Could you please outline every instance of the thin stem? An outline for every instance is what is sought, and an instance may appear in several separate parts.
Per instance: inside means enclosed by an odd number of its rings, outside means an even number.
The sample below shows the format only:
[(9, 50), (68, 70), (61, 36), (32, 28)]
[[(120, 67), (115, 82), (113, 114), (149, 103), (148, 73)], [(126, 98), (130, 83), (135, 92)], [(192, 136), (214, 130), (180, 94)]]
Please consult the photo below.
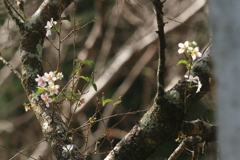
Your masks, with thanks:
[[(60, 22), (59, 29), (59, 33), (57, 30), (58, 40), (58, 50), (57, 48), (58, 52), (58, 62), (56, 71), (58, 72), (59, 70), (60, 65), (61, 67), (61, 28), (62, 24), (60, 19), (59, 24)], [(56, 31), (56, 26), (54, 26), (54, 27)]]
[(62, 42), (66, 40), (72, 33), (74, 33), (79, 30), (87, 26), (88, 24), (93, 23), (96, 19), (95, 17), (94, 19), (88, 22), (82, 26), (77, 28), (76, 28), (82, 20), (77, 21), (79, 22), (73, 27), (75, 28), (71, 30), (61, 41)]
[[(8, 0), (4, 0), (4, 3), (8, 11), (8, 12), (11, 16), (16, 22), (18, 25), (21, 20), (23, 21), (24, 23), (25, 19), (22, 17), (23, 16), (19, 14), (19, 13), (12, 5)], [(12, 10), (14, 10), (14, 11), (21, 19), (22, 20), (19, 19), (13, 14)]]
[(0, 61), (2, 61), (15, 75), (17, 75), (20, 80), (22, 80), (22, 78), (21, 74), (12, 67), (9, 63), (10, 62), (7, 62), (1, 55), (0, 57)]
[[(113, 117), (120, 116), (131, 115), (139, 113), (146, 112), (149, 110), (147, 109), (143, 110), (140, 110), (131, 112), (123, 113), (119, 113), (109, 116), (96, 120), (95, 119), (93, 123), (96, 123), (102, 121), (106, 119), (109, 119)], [(70, 131), (73, 133), (74, 133), (79, 130), (90, 125), (92, 122), (88, 122), (90, 121), (87, 122), (79, 127), (72, 130)]]

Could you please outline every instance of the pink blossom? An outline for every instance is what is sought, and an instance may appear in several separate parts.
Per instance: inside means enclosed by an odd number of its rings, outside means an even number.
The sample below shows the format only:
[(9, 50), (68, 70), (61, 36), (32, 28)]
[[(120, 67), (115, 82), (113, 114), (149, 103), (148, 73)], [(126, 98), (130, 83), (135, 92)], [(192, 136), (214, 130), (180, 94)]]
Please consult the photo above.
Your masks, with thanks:
[(41, 94), (41, 96), (42, 100), (46, 103), (46, 107), (49, 107), (49, 103), (53, 102), (51, 101), (53, 100), (49, 97), (48, 93), (44, 93), (46, 94)]
[(39, 76), (39, 74), (36, 75), (39, 77), (34, 80), (37, 82), (38, 82), (38, 86), (42, 88), (44, 88), (47, 84), (45, 80), (44, 81), (44, 77)]

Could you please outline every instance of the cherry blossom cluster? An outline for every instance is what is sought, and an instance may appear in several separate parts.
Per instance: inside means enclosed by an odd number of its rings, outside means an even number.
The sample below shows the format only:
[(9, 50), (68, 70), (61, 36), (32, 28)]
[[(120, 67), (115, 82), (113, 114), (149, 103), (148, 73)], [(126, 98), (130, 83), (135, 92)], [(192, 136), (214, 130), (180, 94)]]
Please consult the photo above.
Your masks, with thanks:
[(47, 31), (46, 34), (47, 38), (50, 34), (51, 36), (51, 28), (57, 24), (57, 22), (52, 20), (54, 19), (52, 17), (50, 21), (47, 21), (47, 23), (45, 27)]
[(42, 100), (46, 103), (46, 107), (47, 107), (51, 106), (49, 104), (53, 102), (52, 97), (57, 94), (58, 94), (59, 90), (59, 85), (55, 85), (55, 84), (57, 80), (61, 80), (63, 78), (63, 74), (61, 72), (57, 73), (56, 71), (54, 72), (50, 71), (52, 72), (46, 73), (45, 72), (43, 76), (37, 75), (38, 79), (37, 77), (35, 80), (38, 84), (38, 88), (42, 89), (43, 90), (47, 92), (41, 94), (40, 96)]
[(192, 57), (193, 61), (195, 61), (197, 57), (201, 57), (202, 55), (201, 51), (200, 53), (199, 51), (199, 47), (198, 47), (196, 42), (195, 41), (191, 42), (187, 41), (184, 43), (179, 43), (178, 45), (180, 48), (178, 51), (179, 54), (186, 53), (190, 55)]

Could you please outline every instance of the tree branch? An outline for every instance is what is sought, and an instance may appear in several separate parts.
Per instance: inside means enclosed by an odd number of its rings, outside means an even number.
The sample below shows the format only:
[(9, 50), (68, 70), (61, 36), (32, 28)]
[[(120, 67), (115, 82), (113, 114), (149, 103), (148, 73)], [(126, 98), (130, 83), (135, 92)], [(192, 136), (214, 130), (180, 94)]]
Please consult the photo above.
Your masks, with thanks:
[[(190, 75), (199, 76), (202, 83), (202, 87), (200, 93), (196, 93), (196, 88), (189, 88), (185, 78), (183, 78), (170, 90), (165, 93), (163, 97), (159, 100), (158, 104), (155, 102), (148, 112), (144, 115), (140, 122), (136, 124), (133, 128), (115, 147), (109, 154), (104, 160), (118, 159), (116, 160), (129, 159), (133, 160), (138, 159), (145, 159), (160, 145), (169, 140), (177, 138), (178, 134), (181, 129), (183, 121), (185, 117), (185, 106), (187, 109), (188, 113), (189, 113), (194, 104), (207, 93), (210, 89), (211, 84), (209, 80), (211, 77), (210, 63), (210, 59), (209, 54), (210, 51), (209, 48), (205, 55), (195, 63)], [(184, 93), (186, 89), (187, 99)]]
[[(189, 121), (191, 122), (185, 121), (183, 122), (182, 127), (181, 133), (186, 137), (169, 157), (168, 160), (176, 160), (179, 156), (187, 147), (192, 146), (193, 146), (192, 156), (193, 158), (191, 159), (198, 159), (200, 153), (199, 152), (199, 143), (203, 143), (203, 153), (204, 151), (205, 144), (206, 144), (209, 142), (216, 141), (216, 129), (217, 127), (208, 123), (205, 122), (198, 119), (199, 120)], [(182, 138), (177, 138), (180, 139)]]
[(160, 145), (168, 140), (176, 138), (181, 128), (181, 125), (186, 115), (190, 110), (195, 103), (206, 93), (210, 90), (210, 83), (209, 79), (211, 79), (209, 54), (205, 54), (202, 58), (195, 63), (193, 68), (191, 71), (191, 75), (199, 77), (202, 84), (202, 88), (200, 93), (196, 93), (196, 88), (188, 88), (188, 84), (184, 77), (169, 91), (165, 93), (163, 92), (164, 81), (163, 83), (164, 75), (165, 54), (164, 52), (165, 46), (164, 29), (163, 31), (164, 24), (162, 18), (162, 11), (163, 3), (158, 0), (152, 0), (153, 3), (156, 9), (157, 14), (157, 18), (159, 31), (157, 32), (159, 36), (160, 46), (159, 60), (158, 77), (158, 89), (156, 98), (155, 102), (147, 113), (143, 117), (132, 129), (114, 148), (108, 155), (104, 160), (110, 160), (115, 159), (120, 160), (125, 159), (129, 159), (133, 160), (138, 159), (145, 159)]
[(7, 62), (1, 55), (0, 57), (0, 61), (2, 61), (15, 75), (17, 75), (20, 80), (22, 80), (22, 78), (21, 74), (12, 67), (13, 66), (8, 63), (10, 62)]
[(24, 10), (24, 1), (22, 0), (17, 0), (18, 11), (19, 17), (20, 18), (24, 21), (26, 20), (26, 18)]
[[(7, 10), (7, 11), (12, 18), (19, 27), (20, 29), (22, 27), (25, 20), (19, 13), (12, 5), (8, 0), (4, 0), (4, 4)], [(17, 17), (15, 16), (13, 12), (13, 11), (19, 16)]]
[[(46, 30), (44, 27), (47, 21), (49, 21), (52, 17), (54, 20), (58, 20), (62, 12), (72, 1), (72, 0), (51, 1), (45, 0), (34, 14), (30, 18), (28, 21), (21, 21), (15, 17), (11, 10), (10, 5), (7, 0), (4, 0), (7, 10), (8, 8), (9, 13), (16, 22), (19, 28), (21, 35), (20, 51), (20, 55), (22, 63), (22, 85), (27, 95), (32, 107), (35, 114), (42, 128), (43, 134), (50, 147), (58, 160), (63, 160), (71, 158), (78, 160), (82, 159), (81, 153), (79, 152), (77, 147), (73, 144), (72, 137), (63, 121), (60, 116), (60, 113), (54, 109), (54, 106), (47, 108), (41, 98), (33, 98), (33, 94), (37, 91), (37, 83), (34, 81), (38, 74), (43, 75), (42, 55), (42, 51), (43, 43), (45, 38)], [(23, 5), (20, 0), (19, 1), (18, 8), (23, 12)], [(71, 145), (71, 152), (66, 151), (67, 145)], [(23, 19), (22, 14), (16, 13)]]
[(217, 126), (213, 125), (210, 124), (205, 122), (198, 119), (197, 120), (191, 121), (184, 121), (182, 125), (182, 129), (181, 130), (183, 134), (188, 136), (199, 135), (204, 141), (208, 142), (217, 141), (216, 134), (217, 136)]
[(164, 96), (164, 86), (165, 68), (165, 50), (166, 46), (165, 41), (164, 24), (165, 25), (163, 21), (163, 13), (162, 9), (163, 7), (163, 3), (166, 1), (161, 2), (160, 0), (153, 0), (153, 3), (155, 8), (157, 21), (158, 31), (155, 32), (158, 34), (159, 44), (160, 52), (159, 50), (159, 55), (157, 77), (157, 94), (156, 98), (159, 99)]
[(169, 160), (175, 160), (179, 157), (181, 153), (185, 151), (186, 148), (187, 150), (187, 147), (193, 146), (194, 150), (192, 153), (192, 157), (197, 158), (198, 158), (199, 154), (199, 143), (203, 142), (202, 141), (201, 137), (197, 136), (190, 136), (188, 137), (181, 142), (180, 144), (170, 156), (168, 159)]

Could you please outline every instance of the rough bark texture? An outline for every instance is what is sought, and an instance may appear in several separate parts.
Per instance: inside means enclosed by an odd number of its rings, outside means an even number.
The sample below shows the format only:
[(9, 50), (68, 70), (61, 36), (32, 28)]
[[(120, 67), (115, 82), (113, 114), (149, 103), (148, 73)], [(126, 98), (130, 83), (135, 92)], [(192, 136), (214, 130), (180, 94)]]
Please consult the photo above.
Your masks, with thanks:
[[(159, 83), (158, 88), (158, 94), (154, 104), (144, 116), (110, 153), (106, 159), (118, 159), (125, 160), (146, 159), (158, 146), (167, 141), (176, 138), (182, 126), (182, 123), (185, 117), (195, 103), (206, 93), (210, 90), (209, 78), (211, 77), (210, 68), (209, 54), (207, 54), (197, 62), (191, 72), (191, 75), (199, 77), (203, 85), (200, 93), (196, 93), (196, 88), (188, 88), (186, 80), (183, 77), (172, 89), (167, 92), (163, 92), (164, 82), (163, 80), (165, 59), (164, 54), (164, 49), (165, 43), (162, 42), (160, 46), (161, 53), (160, 58), (160, 68), (158, 76)], [(10, 13), (18, 26), (22, 35), (20, 47), (20, 54), (22, 62), (22, 84), (28, 97), (34, 112), (42, 128), (42, 131), (45, 138), (52, 150), (58, 160), (73, 159), (82, 159), (81, 154), (75, 146), (70, 154), (64, 154), (63, 146), (74, 143), (70, 139), (71, 135), (67, 131), (67, 129), (58, 112), (52, 107), (46, 108), (45, 103), (32, 97), (32, 93), (36, 92), (37, 84), (35, 81), (37, 74), (43, 75), (42, 57), (42, 48), (44, 41), (46, 31), (44, 27), (51, 18), (58, 20), (62, 12), (73, 0), (45, 0), (36, 12), (27, 20), (22, 17), (19, 19), (15, 17)], [(164, 33), (162, 30), (157, 32), (159, 34), (159, 38), (164, 40)], [(159, 25), (158, 23), (159, 28), (163, 28), (164, 25), (162, 20), (158, 19)], [(162, 6), (162, 3), (156, 0), (153, 4)], [(162, 12), (156, 8), (159, 18), (162, 16)], [(7, 11), (11, 11), (11, 9), (6, 2)]]
[(204, 141), (208, 143), (208, 142), (217, 141), (216, 134), (217, 136), (217, 126), (213, 125), (210, 124), (205, 122), (198, 119), (198, 120), (191, 121), (189, 122), (187, 121), (183, 122), (181, 131), (184, 135), (193, 136), (197, 135), (201, 137), (203, 140)]
[(182, 125), (182, 123), (185, 117), (189, 112), (194, 104), (205, 94), (210, 90), (210, 86), (211, 72), (210, 65), (209, 48), (205, 55), (195, 63), (193, 68), (190, 72), (191, 75), (199, 77), (202, 84), (202, 87), (200, 93), (196, 93), (196, 88), (188, 88), (189, 83), (183, 77), (170, 91), (163, 93), (164, 82), (159, 79), (163, 79), (164, 71), (165, 58), (164, 54), (165, 45), (164, 32), (163, 28), (164, 24), (162, 18), (162, 12), (163, 2), (159, 0), (152, 0), (154, 6), (156, 10), (158, 27), (159, 31), (157, 31), (159, 37), (160, 45), (158, 78), (158, 91), (154, 103), (150, 109), (143, 117), (133, 128), (116, 146), (109, 154), (104, 160), (110, 160), (114, 159), (121, 160), (129, 160), (146, 159), (158, 146), (167, 141), (173, 139), (177, 138), (177, 137)]
[(211, 78), (210, 61), (210, 56), (209, 54), (210, 50), (208, 50), (203, 57), (196, 62), (190, 74), (194, 76), (199, 76), (202, 83), (202, 87), (200, 93), (196, 93), (196, 88), (188, 88), (187, 83), (185, 78), (182, 78), (172, 89), (165, 93), (164, 97), (160, 99), (156, 99), (156, 101), (147, 113), (143, 117), (138, 124), (136, 124), (133, 128), (117, 145), (109, 154), (105, 160), (117, 159), (118, 160), (126, 160), (145, 159), (160, 145), (167, 141), (172, 139), (176, 139), (180, 130), (185, 117), (189, 112), (194, 104), (205, 94), (209, 91), (211, 85), (209, 79)]
[(62, 1), (54, 0), (45, 0), (38, 9), (29, 19), (24, 19), (22, 15), (20, 19), (12, 14), (11, 7), (9, 7), (8, 1), (5, 1), (5, 4), (8, 11), (18, 26), (21, 34), (20, 51), (20, 55), (22, 63), (22, 85), (28, 97), (34, 112), (42, 128), (42, 131), (45, 139), (48, 143), (54, 154), (58, 160), (63, 160), (71, 158), (78, 159), (82, 159), (81, 155), (75, 145), (71, 153), (68, 153), (63, 149), (66, 145), (74, 143), (70, 139), (71, 135), (68, 134), (67, 128), (61, 118), (59, 113), (52, 107), (47, 108), (45, 104), (42, 100), (38, 99), (32, 97), (37, 88), (37, 84), (34, 78), (37, 78), (37, 74), (43, 75), (42, 54), (42, 49), (45, 37), (46, 32), (45, 25), (52, 17), (55, 21), (59, 19), (62, 12), (73, 0), (60, 0)]
[(155, 7), (156, 15), (158, 29), (159, 30), (155, 32), (158, 34), (159, 44), (159, 53), (158, 57), (159, 57), (158, 63), (157, 81), (158, 90), (157, 91), (157, 98), (162, 98), (160, 97), (164, 96), (164, 86), (165, 68), (165, 50), (166, 46), (165, 41), (165, 36), (164, 27), (165, 25), (163, 19), (163, 12), (162, 10), (164, 2), (162, 2), (158, 0), (153, 0), (153, 3)]

